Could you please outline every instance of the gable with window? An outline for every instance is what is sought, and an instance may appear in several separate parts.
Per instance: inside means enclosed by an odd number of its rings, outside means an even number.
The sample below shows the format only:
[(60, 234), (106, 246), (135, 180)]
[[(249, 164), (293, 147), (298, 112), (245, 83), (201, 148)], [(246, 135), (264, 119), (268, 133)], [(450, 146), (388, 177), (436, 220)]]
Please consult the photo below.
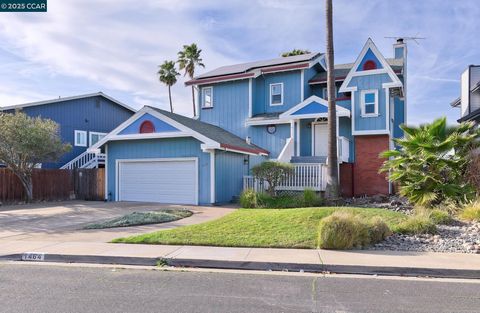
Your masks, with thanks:
[(213, 106), (213, 87), (204, 87), (202, 90), (202, 108), (212, 108)]
[(373, 117), (378, 116), (378, 90), (364, 90), (362, 91), (361, 92), (361, 113), (362, 117)]
[(273, 83), (275, 84), (270, 84), (270, 105), (273, 106), (282, 105), (283, 103), (283, 96), (284, 98), (283, 91), (284, 93), (283, 83)]

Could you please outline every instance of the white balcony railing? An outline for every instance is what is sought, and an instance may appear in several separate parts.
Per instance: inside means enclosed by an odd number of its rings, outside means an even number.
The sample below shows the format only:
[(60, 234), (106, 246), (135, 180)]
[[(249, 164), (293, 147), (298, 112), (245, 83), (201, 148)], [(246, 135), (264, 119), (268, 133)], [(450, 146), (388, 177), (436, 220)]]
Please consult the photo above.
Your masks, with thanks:
[[(325, 191), (326, 185), (326, 164), (318, 163), (295, 163), (293, 172), (287, 175), (276, 188), (278, 190), (288, 190), (301, 191), (307, 189), (311, 189), (317, 191)], [(244, 176), (243, 185), (244, 189), (252, 189), (258, 192), (263, 192), (268, 186), (266, 182), (260, 181), (252, 176)]]

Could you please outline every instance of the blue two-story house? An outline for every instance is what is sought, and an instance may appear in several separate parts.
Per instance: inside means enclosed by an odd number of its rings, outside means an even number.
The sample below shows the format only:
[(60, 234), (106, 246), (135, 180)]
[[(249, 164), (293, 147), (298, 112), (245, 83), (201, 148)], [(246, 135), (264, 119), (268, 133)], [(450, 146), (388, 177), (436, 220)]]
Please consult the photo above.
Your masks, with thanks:
[[(325, 188), (325, 166), (327, 162), (328, 108), (326, 97), (326, 67), (324, 53), (311, 53), (302, 55), (221, 67), (194, 78), (185, 84), (198, 89), (198, 116), (190, 118), (146, 106), (95, 145), (92, 150), (102, 148), (106, 151), (107, 189), (109, 200), (126, 201), (152, 201), (168, 203), (205, 204), (228, 202), (246, 187), (257, 188), (256, 183), (249, 175), (252, 167), (267, 159), (294, 163), (296, 173), (281, 183), (280, 189), (299, 190), (310, 188), (321, 191)], [(335, 65), (337, 96), (336, 106), (338, 147), (341, 187), (345, 195), (389, 194), (390, 187), (384, 174), (377, 173), (383, 161), (378, 153), (393, 147), (393, 138), (404, 136), (398, 125), (405, 123), (406, 112), (405, 91), (406, 70), (406, 44), (400, 39), (394, 46), (394, 58), (386, 59), (369, 38), (354, 63)]]
[(87, 168), (103, 166), (104, 159), (104, 155), (100, 153), (88, 153), (87, 149), (95, 144), (115, 128), (132, 116), (136, 110), (101, 92), (96, 93), (55, 99), (9, 106), (5, 107), (0, 107), (0, 110), (6, 113), (13, 113), (16, 111), (20, 111), (32, 117), (39, 117), (52, 120), (59, 124), (59, 131), (63, 142), (71, 145), (72, 149), (67, 153), (63, 155), (57, 163), (47, 163), (41, 164), (41, 168), (73, 168), (80, 167)]

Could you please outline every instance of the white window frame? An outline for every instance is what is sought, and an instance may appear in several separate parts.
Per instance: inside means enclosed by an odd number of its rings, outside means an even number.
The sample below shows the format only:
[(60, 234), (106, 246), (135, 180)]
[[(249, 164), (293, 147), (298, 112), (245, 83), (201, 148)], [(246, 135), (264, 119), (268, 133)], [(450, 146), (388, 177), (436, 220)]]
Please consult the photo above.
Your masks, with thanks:
[[(83, 147), (87, 147), (88, 143), (88, 132), (86, 131), (79, 130), (75, 130), (74, 133), (74, 146)], [(84, 136), (85, 142), (77, 142), (77, 134), (82, 134)]]
[[(328, 92), (327, 87), (323, 87), (322, 90), (322, 99), (327, 100), (328, 100), (327, 95), (328, 97)], [(336, 85), (335, 87), (335, 98), (339, 97), (338, 96), (338, 89)]]
[[(361, 110), (361, 116), (364, 117), (376, 117), (379, 115), (378, 112), (378, 100), (379, 102), (378, 95), (378, 90), (376, 89), (373, 89), (369, 90), (363, 90), (360, 92)], [(366, 94), (370, 94), (373, 93), (375, 97), (374, 108), (374, 113), (366, 113), (366, 109), (365, 96)]]
[[(207, 87), (203, 87), (202, 90), (202, 108), (213, 108), (214, 103), (213, 102), (213, 87), (211, 86)], [(210, 104), (208, 107), (205, 103), (206, 96), (205, 98), (205, 96), (206, 90), (210, 90)]]
[[(92, 143), (92, 135), (101, 135), (105, 136), (109, 133), (98, 132), (90, 131), (89, 134), (89, 146), (90, 146), (94, 145)], [(99, 142), (101, 140), (100, 138)]]
[[(284, 99), (284, 84), (282, 83), (271, 83), (269, 86), (270, 104), (270, 106), (278, 106), (283, 105)], [(280, 85), (281, 93), (281, 102), (279, 103), (272, 103), (272, 87), (275, 85)]]

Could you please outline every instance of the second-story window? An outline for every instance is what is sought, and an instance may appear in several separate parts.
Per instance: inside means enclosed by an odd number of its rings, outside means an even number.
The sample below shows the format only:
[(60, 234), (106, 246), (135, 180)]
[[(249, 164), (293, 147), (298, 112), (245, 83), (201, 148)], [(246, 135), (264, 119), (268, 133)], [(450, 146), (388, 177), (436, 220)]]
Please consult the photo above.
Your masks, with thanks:
[(366, 117), (373, 116), (378, 116), (378, 91), (376, 90), (363, 90), (361, 93), (361, 100), (362, 108), (361, 106), (362, 112), (362, 116)]
[(282, 105), (283, 103), (283, 83), (277, 83), (273, 84), (270, 84), (270, 105), (273, 106), (278, 105)]
[(213, 106), (213, 87), (205, 87), (202, 89), (203, 103), (203, 108), (212, 108)]

